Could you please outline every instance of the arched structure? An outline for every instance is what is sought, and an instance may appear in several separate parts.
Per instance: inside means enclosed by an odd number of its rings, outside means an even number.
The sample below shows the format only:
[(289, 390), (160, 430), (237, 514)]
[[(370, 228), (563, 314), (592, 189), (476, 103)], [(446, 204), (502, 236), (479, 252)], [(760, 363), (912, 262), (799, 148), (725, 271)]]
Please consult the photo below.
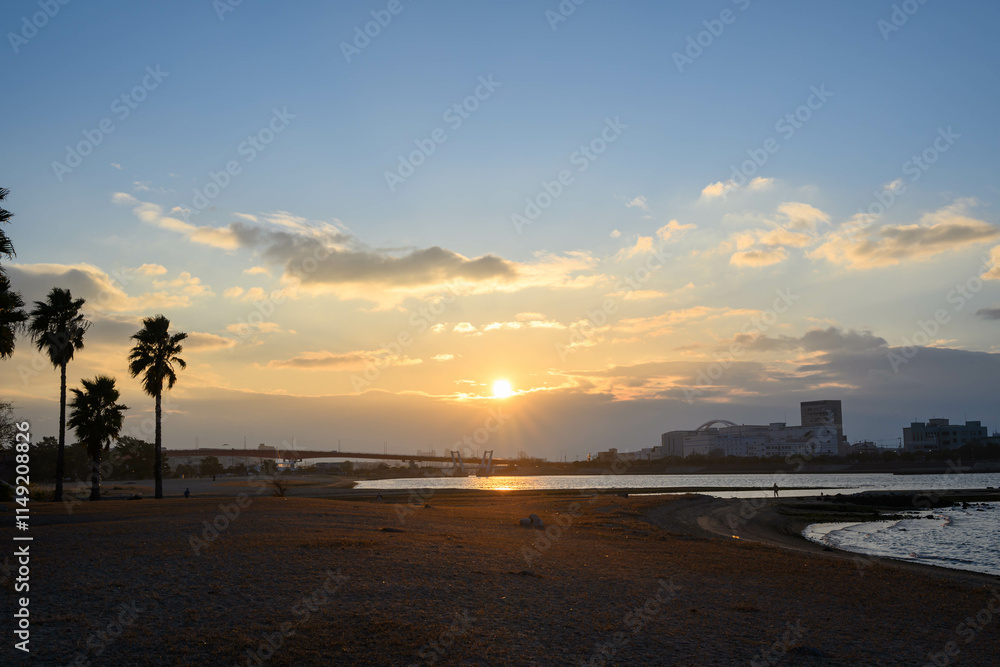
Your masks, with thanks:
[(710, 428), (717, 424), (720, 424), (727, 427), (734, 427), (739, 425), (728, 420), (720, 419), (714, 419), (704, 423), (696, 429), (696, 432), (702, 432), (706, 431)]

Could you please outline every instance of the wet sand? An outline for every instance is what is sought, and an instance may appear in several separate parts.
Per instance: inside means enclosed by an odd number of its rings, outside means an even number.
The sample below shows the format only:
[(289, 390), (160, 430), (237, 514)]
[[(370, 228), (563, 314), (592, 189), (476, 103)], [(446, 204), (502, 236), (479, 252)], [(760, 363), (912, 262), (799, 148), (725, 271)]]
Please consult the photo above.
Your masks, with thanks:
[[(331, 664), (529, 664), (667, 664), (924, 665), (942, 650), (959, 651), (948, 664), (991, 665), (1000, 663), (1000, 614), (969, 636), (959, 625), (988, 605), (998, 578), (828, 551), (797, 536), (798, 524), (771, 501), (750, 512), (746, 501), (690, 496), (593, 496), (576, 493), (439, 493), (407, 506), (405, 496), (375, 502), (361, 494), (350, 500), (271, 497), (264, 492), (246, 497), (242, 507), (231, 497), (81, 503), (68, 515), (60, 504), (33, 504), (31, 609), (33, 664), (147, 665), (225, 663), (284, 665)], [(517, 519), (538, 513), (549, 530), (522, 529)], [(750, 516), (731, 531), (732, 518), (742, 511)]]

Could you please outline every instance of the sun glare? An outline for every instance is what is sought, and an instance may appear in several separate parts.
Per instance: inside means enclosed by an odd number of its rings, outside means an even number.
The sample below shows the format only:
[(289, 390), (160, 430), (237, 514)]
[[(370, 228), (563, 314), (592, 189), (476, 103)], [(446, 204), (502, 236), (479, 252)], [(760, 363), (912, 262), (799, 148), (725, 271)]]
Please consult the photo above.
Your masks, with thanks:
[(510, 397), (514, 393), (511, 385), (509, 381), (501, 379), (502, 380), (496, 380), (493, 384), (493, 397), (501, 399)]

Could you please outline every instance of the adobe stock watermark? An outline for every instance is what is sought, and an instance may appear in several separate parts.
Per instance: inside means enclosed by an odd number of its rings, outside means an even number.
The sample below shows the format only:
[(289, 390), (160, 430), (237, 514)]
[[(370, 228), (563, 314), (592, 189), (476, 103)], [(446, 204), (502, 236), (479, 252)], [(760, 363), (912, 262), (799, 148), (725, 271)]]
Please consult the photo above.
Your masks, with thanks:
[(212, 6), (221, 22), (225, 20), (227, 14), (234, 12), (236, 8), (243, 4), (243, 0), (213, 0)]
[[(504, 414), (502, 406), (488, 411), (488, 415), (482, 425), (455, 442), (452, 446), (452, 451), (457, 452), (462, 459), (474, 458), (477, 446), (483, 447), (501, 430), (508, 420), (508, 415)], [(409, 496), (405, 504), (395, 506), (395, 512), (400, 524), (405, 524), (407, 517), (418, 509), (423, 507), (435, 494), (435, 489), (428, 487), (417, 489), (411, 489)], [(425, 479), (447, 476), (456, 472), (447, 473), (443, 470), (427, 471), (423, 475)]]
[[(565, 191), (575, 180), (574, 172), (568, 168), (559, 172), (553, 181), (541, 181), (541, 190), (533, 197), (525, 197), (525, 208), (520, 213), (511, 214), (511, 221), (518, 234), (523, 233), (523, 228), (534, 223)], [(583, 173), (607, 150), (609, 146), (617, 141), (628, 127), (617, 116), (614, 120), (606, 118), (604, 127), (599, 134), (590, 141), (580, 145), (578, 149), (571, 154), (569, 159), (570, 165), (576, 168), (577, 173)]]
[(459, 297), (454, 283), (444, 284), (445, 292), (418, 307), (417, 312), (411, 313), (408, 319), (409, 328), (401, 330), (390, 342), (381, 344), (378, 349), (383, 350), (387, 353), (385, 356), (367, 360), (361, 372), (352, 374), (351, 383), (354, 391), (360, 392), (368, 388), (381, 377), (383, 371), (392, 365), (392, 360), (401, 356), (406, 349), (413, 345), (417, 337), (425, 333), (438, 322), (449, 306)]
[[(693, 403), (694, 399), (703, 394), (706, 387), (713, 386), (714, 382), (720, 379), (725, 373), (746, 351), (746, 346), (738, 338), (734, 338), (724, 358), (715, 361), (699, 370), (696, 378), (697, 386), (684, 388), (685, 400), (688, 404)], [(776, 297), (769, 308), (747, 321), (738, 333), (745, 336), (764, 333), (779, 320), (781, 315), (787, 312), (801, 297), (792, 293), (791, 288), (776, 291)]]
[(937, 127), (937, 135), (927, 147), (904, 162), (901, 167), (901, 174), (889, 183), (873, 193), (875, 198), (869, 205), (858, 210), (858, 215), (863, 217), (864, 223), (849, 230), (848, 239), (853, 240), (854, 234), (867, 228), (880, 216), (890, 209), (908, 189), (906, 182), (915, 183), (939, 160), (942, 155), (950, 150), (961, 136), (953, 131), (950, 125), (946, 128)]
[(892, 5), (892, 11), (887, 19), (881, 18), (877, 20), (876, 25), (882, 35), (884, 41), (888, 41), (892, 33), (897, 32), (908, 22), (910, 18), (917, 13), (922, 6), (926, 4), (928, 0), (904, 0), (901, 3)]
[(352, 62), (353, 58), (361, 54), (382, 32), (386, 28), (392, 23), (393, 19), (405, 10), (405, 4), (400, 0), (389, 0), (384, 9), (371, 10), (370, 14), (373, 20), (367, 22), (363, 25), (355, 26), (351, 42), (342, 41), (339, 46), (348, 64)]
[[(733, 10), (727, 8), (721, 11), (717, 19), (703, 20), (702, 25), (706, 28), (693, 36), (688, 36), (687, 45), (683, 53), (676, 51), (671, 55), (679, 73), (683, 73), (685, 67), (692, 64), (724, 33), (726, 26), (734, 24), (738, 16)], [(730, 0), (736, 5), (740, 11), (744, 11), (751, 5), (751, 0)]]
[(422, 664), (433, 665), (441, 659), (454, 644), (457, 639), (466, 635), (471, 630), (474, 619), (468, 611), (463, 609), (455, 614), (455, 620), (448, 629), (444, 631), (436, 638), (423, 645), (417, 654), (421, 661), (416, 663), (411, 663), (409, 667), (417, 667)]
[[(788, 141), (813, 118), (814, 114), (825, 106), (834, 93), (828, 90), (825, 84), (810, 87), (809, 94), (800, 106), (778, 118), (774, 125), (774, 129), (782, 138), (770, 137), (759, 146), (745, 150), (748, 158), (738, 165), (731, 165), (731, 173), (727, 186), (742, 187), (769, 161), (770, 157), (778, 152), (782, 146), (782, 141)], [(729, 188), (723, 190), (724, 199)]]
[(555, 10), (546, 10), (544, 15), (552, 31), (555, 32), (560, 24), (566, 22), (576, 11), (578, 7), (586, 3), (588, 0), (561, 0)]
[(93, 153), (98, 146), (102, 144), (106, 137), (117, 129), (114, 118), (121, 122), (125, 121), (140, 104), (147, 99), (149, 93), (156, 89), (171, 73), (160, 70), (160, 65), (146, 67), (144, 75), (138, 84), (113, 99), (110, 105), (110, 110), (114, 117), (108, 116), (101, 119), (94, 128), (82, 130), (83, 139), (72, 145), (68, 144), (64, 147), (66, 152), (63, 162), (54, 161), (50, 164), (56, 178), (61, 184), (65, 177), (82, 164), (84, 159)]
[(595, 646), (589, 660), (581, 661), (581, 665), (588, 667), (601, 667), (615, 661), (615, 657), (619, 651), (630, 643), (633, 637), (643, 630), (650, 622), (660, 615), (669, 602), (677, 597), (680, 586), (676, 585), (672, 577), (668, 580), (658, 578), (657, 583), (658, 587), (656, 593), (649, 598), (641, 605), (635, 607), (623, 617), (623, 623), (626, 629), (618, 631), (607, 641)]
[(274, 633), (263, 636), (256, 649), (246, 649), (246, 663), (248, 667), (259, 667), (281, 650), (287, 639), (295, 635), (298, 627), (307, 622), (310, 618), (332, 602), (334, 597), (349, 579), (339, 568), (335, 571), (326, 569), (326, 578), (322, 584), (309, 594), (301, 598), (291, 608), (292, 620), (282, 622)]
[(20, 49), (36, 36), (40, 30), (47, 26), (52, 19), (59, 14), (62, 6), (68, 5), (71, 0), (39, 0), (37, 4), (41, 11), (34, 12), (30, 17), (26, 15), (22, 17), (19, 32), (8, 32), (8, 39), (15, 54), (19, 53)]
[(631, 292), (640, 290), (652, 277), (655, 272), (664, 267), (669, 256), (664, 245), (652, 252), (639, 267), (619, 281), (614, 288), (618, 298), (608, 297), (603, 300), (600, 305), (587, 311), (583, 320), (570, 326), (570, 335), (565, 343), (560, 342), (555, 344), (555, 349), (561, 361), (565, 362), (569, 355), (581, 347), (588, 345), (601, 329), (609, 324), (612, 316), (620, 310), (619, 299), (624, 298)]
[(806, 635), (806, 631), (802, 624), (801, 619), (797, 619), (795, 624), (786, 621), (786, 629), (781, 638), (765, 650), (758, 653), (750, 661), (751, 667), (766, 667), (777, 664), (783, 660), (789, 651), (799, 645), (801, 639)]
[[(1000, 589), (994, 586), (990, 586), (990, 592), (994, 594), (989, 598), (984, 606), (973, 615), (969, 615), (956, 627), (954, 631), (961, 643), (967, 646), (993, 622), (995, 616), (1000, 616)], [(957, 657), (961, 654), (962, 648), (959, 641), (953, 640), (946, 643), (941, 651), (929, 653), (923, 667), (947, 667), (958, 662)]]
[(915, 330), (908, 336), (903, 336), (899, 348), (890, 348), (887, 353), (887, 360), (894, 373), (899, 373), (901, 367), (909, 363), (918, 353), (920, 348), (933, 341), (943, 327), (951, 322), (953, 313), (960, 312), (983, 288), (984, 282), (981, 276), (990, 270), (995, 265), (989, 252), (982, 256), (981, 264), (974, 274), (965, 281), (957, 284), (945, 294), (946, 303), (951, 305), (951, 309), (941, 308), (936, 309), (930, 318), (918, 320)]
[(243, 166), (251, 163), (275, 140), (276, 136), (284, 131), (296, 116), (288, 112), (287, 107), (281, 109), (273, 108), (271, 117), (264, 126), (255, 133), (249, 135), (236, 146), (237, 158), (229, 160), (219, 172), (209, 171), (209, 180), (203, 186), (194, 188), (190, 206), (182, 208), (181, 217), (189, 223), (192, 215), (198, 215), (231, 184), (232, 178), (242, 173)]
[[(450, 137), (444, 127), (437, 127), (425, 139), (414, 139), (415, 149), (406, 155), (399, 155), (397, 167), (393, 171), (385, 170), (384, 175), (388, 188), (392, 193), (418, 170), (437, 149), (441, 145), (448, 141)], [(493, 80), (493, 74), (478, 77), (478, 84), (471, 94), (447, 108), (442, 115), (442, 119), (453, 132), (459, 130), (462, 126), (480, 107), (482, 103), (490, 99), (502, 83)]]
[(118, 605), (118, 613), (108, 624), (104, 630), (91, 633), (85, 643), (87, 652), (79, 652), (69, 665), (89, 665), (100, 657), (110, 645), (114, 643), (124, 632), (128, 628), (134, 624), (142, 612), (147, 611), (133, 599), (131, 602)]

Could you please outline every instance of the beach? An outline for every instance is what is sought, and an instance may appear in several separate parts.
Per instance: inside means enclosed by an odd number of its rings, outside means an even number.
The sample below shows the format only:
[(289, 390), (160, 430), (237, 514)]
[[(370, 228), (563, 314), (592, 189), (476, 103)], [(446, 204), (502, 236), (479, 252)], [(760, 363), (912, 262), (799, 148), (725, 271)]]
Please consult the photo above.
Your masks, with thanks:
[[(788, 520), (775, 500), (751, 504), (694, 495), (649, 497), (568, 493), (440, 493), (428, 497), (276, 498), (263, 488), (243, 495), (81, 503), (68, 514), (62, 505), (35, 502), (32, 515), (31, 648), (33, 664), (157, 665), (209, 663), (250, 665), (357, 664), (533, 665), (606, 664), (992, 665), (1000, 661), (1000, 613), (984, 624), (974, 620), (996, 594), (997, 577), (857, 556), (824, 549), (799, 537), (802, 519)], [(523, 528), (518, 520), (536, 513), (547, 529)]]

